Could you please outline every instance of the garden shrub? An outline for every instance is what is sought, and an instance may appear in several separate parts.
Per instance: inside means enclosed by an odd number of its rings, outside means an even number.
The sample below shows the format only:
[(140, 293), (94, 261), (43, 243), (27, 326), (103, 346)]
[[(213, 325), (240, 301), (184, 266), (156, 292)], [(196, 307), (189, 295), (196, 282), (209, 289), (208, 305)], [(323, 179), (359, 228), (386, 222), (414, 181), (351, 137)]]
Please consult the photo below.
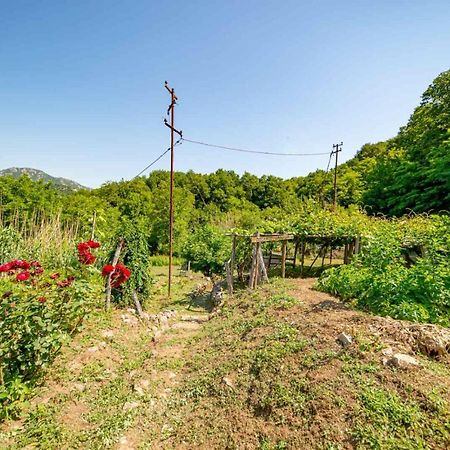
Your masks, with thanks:
[(92, 266), (97, 257), (91, 251), (98, 248), (101, 244), (91, 241), (78, 244), (78, 253), (79, 263), (60, 272), (47, 272), (38, 261), (13, 260), (0, 265), (0, 403), (2, 407), (0, 411), (0, 418), (13, 415), (20, 407), (33, 383), (44, 369), (51, 363), (61, 348), (80, 327), (84, 318), (93, 308), (100, 293), (98, 270)]
[(185, 259), (191, 262), (191, 269), (200, 271), (207, 275), (223, 273), (224, 268), (224, 264), (230, 257), (230, 239), (225, 236), (222, 232), (209, 225), (203, 225), (195, 230), (189, 237), (182, 250), (182, 254)]
[[(450, 300), (450, 247), (449, 243), (450, 227), (450, 218), (445, 216), (433, 216), (429, 218), (421, 216), (413, 219), (404, 219), (396, 221), (380, 221), (376, 228), (364, 239), (361, 253), (350, 264), (325, 271), (318, 281), (318, 288), (347, 300), (354, 299), (357, 306), (375, 313), (420, 322), (429, 322), (449, 326)], [(424, 254), (416, 256), (414, 263), (408, 266), (404, 256), (407, 249), (422, 247)]]

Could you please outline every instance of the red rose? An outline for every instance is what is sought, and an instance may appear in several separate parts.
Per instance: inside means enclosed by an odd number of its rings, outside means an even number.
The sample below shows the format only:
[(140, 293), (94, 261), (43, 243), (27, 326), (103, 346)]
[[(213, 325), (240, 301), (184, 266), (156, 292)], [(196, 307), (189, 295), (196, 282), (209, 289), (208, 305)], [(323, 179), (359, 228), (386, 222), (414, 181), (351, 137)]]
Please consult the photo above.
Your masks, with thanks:
[(39, 303), (43, 304), (47, 301), (46, 297), (39, 297), (38, 300)]
[(105, 265), (102, 270), (102, 276), (104, 276), (104, 277), (108, 275), (114, 271), (114, 266), (112, 265)]
[(10, 262), (8, 262), (0, 265), (0, 272), (8, 272), (13, 269), (13, 264)]
[(77, 249), (79, 253), (81, 253), (89, 250), (89, 246), (86, 242), (82, 242), (77, 245)]
[(88, 265), (93, 264), (96, 260), (96, 258), (90, 251), (91, 248), (99, 248), (100, 244), (97, 242), (90, 240), (90, 241), (79, 243), (77, 246), (78, 254), (78, 258), (80, 263)]
[(29, 272), (25, 271), (18, 274), (17, 273), (16, 280), (19, 281), (25, 281), (29, 279), (31, 275), (30, 274)]
[(22, 269), (27, 270), (31, 267), (30, 263), (24, 260), (14, 260), (13, 263), (14, 269)]

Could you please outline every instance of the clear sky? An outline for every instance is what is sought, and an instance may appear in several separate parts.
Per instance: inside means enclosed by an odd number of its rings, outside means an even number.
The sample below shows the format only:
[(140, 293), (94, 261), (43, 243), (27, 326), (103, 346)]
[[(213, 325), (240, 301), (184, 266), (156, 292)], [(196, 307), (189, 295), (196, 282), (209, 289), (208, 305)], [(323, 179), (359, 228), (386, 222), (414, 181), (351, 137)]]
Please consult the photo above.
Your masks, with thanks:
[[(292, 152), (328, 152), (334, 142), (344, 141), (342, 160), (350, 158), (362, 144), (390, 138), (406, 122), (424, 90), (439, 73), (450, 68), (450, 1), (398, 0), (311, 1), (301, 0), (180, 0), (176, 1), (134, 0), (0, 0), (0, 167), (32, 167), (94, 187), (106, 181), (131, 178), (169, 146), (169, 131), (162, 123), (169, 97), (163, 86), (164, 79), (174, 86), (180, 99), (176, 112), (176, 124), (188, 138), (230, 146), (267, 151)], [(221, 168), (287, 177), (304, 175), (313, 170), (326, 167), (328, 156), (301, 158), (259, 156), (221, 151), (186, 143), (176, 148), (176, 170), (208, 172)], [(169, 168), (168, 154), (154, 168)]]

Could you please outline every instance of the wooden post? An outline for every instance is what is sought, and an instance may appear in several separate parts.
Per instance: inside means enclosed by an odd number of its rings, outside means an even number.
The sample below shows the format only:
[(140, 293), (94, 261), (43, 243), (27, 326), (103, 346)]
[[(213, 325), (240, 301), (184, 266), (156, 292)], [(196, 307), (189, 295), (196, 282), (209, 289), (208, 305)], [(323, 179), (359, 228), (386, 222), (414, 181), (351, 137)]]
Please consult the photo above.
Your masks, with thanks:
[(261, 276), (261, 280), (265, 282), (268, 282), (268, 276), (266, 267), (264, 261), (264, 259), (261, 246), (260, 245), (258, 255), (260, 267)]
[(326, 252), (327, 248), (325, 246), (323, 247), (322, 258), (321, 266), (323, 269), (325, 257), (326, 256)]
[[(107, 310), (110, 308), (111, 302), (111, 289), (112, 291), (111, 283), (111, 279), (112, 273), (110, 273), (107, 278), (106, 285), (106, 292), (105, 307)], [(113, 259), (111, 264), (114, 266), (117, 265), (124, 243), (124, 239), (120, 237), (114, 254)]]
[(349, 252), (349, 244), (347, 243), (345, 243), (344, 248), (344, 264), (348, 264), (349, 262), (348, 254)]
[(137, 291), (133, 289), (132, 294), (138, 316), (141, 318), (143, 317), (143, 311), (140, 302), (138, 298)]
[(304, 268), (304, 264), (305, 256), (306, 245), (305, 241), (302, 240), (301, 245), (301, 264), (300, 275), (303, 275)]
[(260, 270), (259, 253), (261, 248), (261, 244), (259, 241), (256, 245), (255, 264), (254, 278), (253, 287), (256, 288), (258, 284), (260, 277)]
[(232, 243), (232, 247), (230, 265), (231, 275), (233, 278), (234, 272), (236, 261), (236, 254), (237, 238), (236, 234), (233, 234)]
[(229, 295), (233, 295), (233, 278), (231, 270), (231, 260), (230, 260), (225, 263), (226, 274), (227, 280), (227, 287), (228, 293)]
[(281, 270), (281, 274), (282, 278), (285, 278), (286, 266), (286, 261), (287, 245), (287, 241), (283, 241), (282, 246), (282, 253)]
[(256, 267), (256, 244), (257, 243), (253, 244), (252, 259), (252, 263), (250, 272), (248, 288), (253, 288), (254, 280), (254, 274)]
[(296, 261), (298, 250), (299, 245), (299, 241), (296, 241), (295, 244), (294, 254), (293, 261), (293, 267), (295, 270), (296, 265)]
[(359, 236), (355, 238), (354, 250), (354, 254), (358, 254), (360, 251), (360, 238)]
[(353, 257), (354, 251), (354, 240), (349, 243), (348, 244), (348, 256), (347, 254), (348, 263), (350, 263)]
[(94, 240), (95, 231), (96, 223), (96, 216), (97, 214), (95, 209), (93, 212), (93, 217), (91, 229), (91, 240)]

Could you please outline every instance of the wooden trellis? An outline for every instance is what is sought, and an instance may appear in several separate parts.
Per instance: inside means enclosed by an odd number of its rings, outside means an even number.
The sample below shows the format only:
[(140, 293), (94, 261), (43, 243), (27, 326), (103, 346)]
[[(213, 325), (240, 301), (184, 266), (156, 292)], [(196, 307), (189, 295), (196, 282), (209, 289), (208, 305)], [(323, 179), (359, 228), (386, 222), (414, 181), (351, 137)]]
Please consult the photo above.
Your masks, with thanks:
[[(296, 267), (297, 257), (300, 256), (300, 275), (303, 275), (305, 264), (305, 254), (307, 244), (320, 245), (320, 249), (309, 269), (311, 269), (320, 255), (322, 255), (322, 266), (324, 262), (326, 249), (330, 248), (330, 265), (332, 261), (332, 249), (336, 242), (342, 243), (344, 247), (344, 264), (348, 264), (351, 260), (354, 254), (358, 253), (360, 248), (360, 238), (356, 236), (323, 236), (317, 235), (301, 236), (297, 236), (293, 234), (285, 234), (275, 233), (265, 234), (257, 233), (251, 236), (233, 233), (228, 235), (232, 237), (231, 259), (225, 263), (228, 289), (229, 294), (233, 294), (233, 277), (236, 261), (236, 255), (237, 239), (250, 239), (252, 246), (252, 252), (251, 265), (248, 283), (249, 288), (254, 289), (258, 284), (268, 281), (268, 269), (273, 261), (274, 256), (271, 251), (267, 266), (264, 260), (264, 256), (262, 250), (262, 243), (269, 242), (281, 242), (281, 255), (279, 259), (281, 267), (281, 277), (285, 279), (286, 273), (286, 261), (291, 261), (294, 268)], [(289, 241), (294, 241), (295, 245), (293, 258), (287, 258), (287, 245)]]

